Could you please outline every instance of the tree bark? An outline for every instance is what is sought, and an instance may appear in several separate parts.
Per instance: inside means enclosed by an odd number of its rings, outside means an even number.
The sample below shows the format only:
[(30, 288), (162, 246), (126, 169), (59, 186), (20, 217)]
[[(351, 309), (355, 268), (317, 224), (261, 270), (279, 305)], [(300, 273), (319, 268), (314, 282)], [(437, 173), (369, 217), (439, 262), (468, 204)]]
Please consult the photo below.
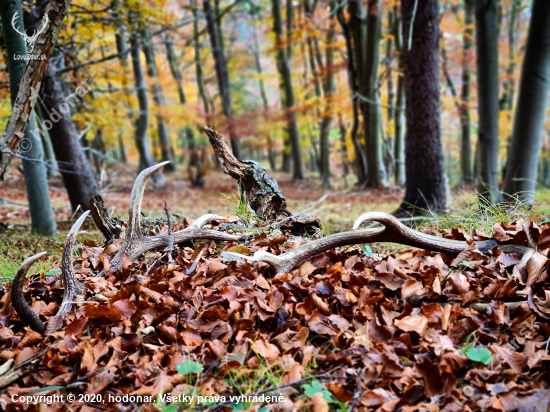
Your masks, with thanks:
[(403, 38), (401, 12), (396, 5), (394, 8), (395, 23), (394, 28), (394, 34), (396, 50), (399, 52), (399, 61), (398, 59), (399, 75), (397, 80), (396, 95), (396, 103), (394, 127), (394, 157), (395, 165), (394, 174), (395, 184), (399, 186), (403, 186), (406, 180), (405, 173), (405, 143), (404, 120), (405, 92), (403, 70)]
[[(323, 87), (325, 106), (322, 114), (322, 118), (320, 138), (320, 161), (321, 183), (323, 187), (330, 187), (330, 150), (329, 137), (334, 108), (334, 53), (335, 26), (337, 25), (333, 16), (329, 22), (329, 28), (327, 34), (326, 46), (325, 73)], [(336, 8), (336, 0), (331, 0), (330, 5), (330, 14), (334, 13)]]
[[(303, 171), (300, 141), (297, 122), (297, 114), (295, 110), (295, 103), (294, 92), (292, 82), (292, 74), (290, 65), (291, 55), (291, 48), (288, 44), (285, 51), (283, 44), (283, 27), (281, 9), (279, 0), (272, 0), (273, 22), (273, 29), (275, 34), (277, 51), (277, 64), (281, 79), (284, 95), (284, 102), (288, 121), (287, 126), (288, 134), (288, 138), (291, 148), (293, 172), (293, 178), (299, 180), (306, 178)], [(292, 0), (287, 0), (287, 19), (290, 19), (292, 14)], [(288, 33), (291, 27), (287, 27)]]
[(498, 123), (499, 117), (498, 39), (497, 0), (476, 0), (476, 49), (478, 101), (478, 114), (479, 118), (477, 160), (478, 165), (477, 188), (478, 194), (492, 204), (501, 201), (501, 196), (498, 184), (498, 169), (499, 129)]
[[(260, 57), (260, 52), (257, 31), (256, 11), (254, 7), (251, 10), (251, 16), (253, 24), (252, 30), (253, 44), (253, 51), (256, 70), (258, 73), (258, 84), (262, 101), (264, 117), (265, 122), (269, 122), (269, 105), (266, 91), (264, 81), (262, 76), (263, 72)], [(266, 135), (268, 160), (272, 171), (276, 170), (275, 158), (273, 150), (273, 144), (271, 140), (271, 133), (269, 130)]]
[(471, 61), (473, 60), (472, 51), (472, 47), (474, 35), (473, 29), (475, 0), (464, 0), (465, 12), (465, 21), (464, 19), (465, 28), (463, 34), (462, 71), (462, 84), (460, 98), (460, 109), (459, 113), (461, 126), (461, 147), (460, 151), (461, 157), (461, 171), (463, 184), (468, 185), (473, 184), (471, 141), (470, 95), (471, 85)]
[[(132, 33), (130, 38), (131, 46), (132, 68), (133, 68), (135, 88), (136, 90), (139, 108), (139, 113), (135, 122), (135, 128), (134, 137), (139, 156), (139, 171), (143, 170), (156, 164), (151, 152), (151, 148), (148, 135), (149, 109), (148, 95), (145, 80), (143, 69), (140, 59), (140, 41), (138, 33)], [(155, 186), (159, 187), (164, 186), (164, 177), (158, 172), (153, 174), (152, 179)]]
[(353, 51), (351, 29), (350, 30), (351, 23), (346, 22), (343, 7), (343, 0), (338, 0), (338, 10), (337, 14), (338, 20), (342, 28), (346, 46), (348, 82), (352, 95), (352, 99), (353, 119), (351, 131), (351, 139), (354, 145), (355, 157), (355, 172), (359, 183), (363, 183), (366, 179), (367, 167), (366, 162), (366, 158), (358, 137), (359, 119), (359, 113), (357, 93), (358, 92), (357, 77), (357, 69)]
[(179, 63), (174, 49), (174, 39), (170, 36), (166, 36), (164, 40), (166, 51), (166, 55), (170, 70), (173, 78), (176, 82), (178, 90), (178, 95), (180, 104), (186, 104), (186, 98), (185, 93), (183, 87), (183, 77), (181, 71), (179, 67)]
[(213, 55), (215, 64), (215, 69), (223, 111), (228, 123), (231, 146), (233, 152), (236, 158), (241, 159), (241, 155), (240, 142), (235, 133), (233, 122), (233, 112), (231, 104), (230, 87), (229, 76), (227, 62), (224, 50), (223, 40), (219, 13), (215, 13), (210, 0), (203, 0), (203, 8), (206, 20)]
[(550, 2), (543, 0), (533, 0), (531, 19), (522, 69), (511, 147), (507, 167), (505, 191), (508, 195), (517, 194), (520, 199), (532, 204), (536, 185), (537, 168), (547, 107), (547, 101), (550, 85), (550, 23)]
[(64, 17), (67, 12), (66, 8), (68, 3), (62, 0), (52, 0), (45, 8), (45, 12), (49, 17), (49, 22), (44, 31), (37, 38), (33, 53), (45, 57), (37, 60), (29, 60), (25, 67), (25, 71), (23, 75), (15, 102), (6, 128), (0, 139), (0, 180), (4, 180), (6, 174), (11, 163), (13, 157), (12, 153), (17, 150), (20, 142), (23, 137), (34, 108), (36, 101), (36, 91), (40, 86), (42, 75), (46, 68), (48, 61), (58, 37), (60, 29), (62, 25)]
[[(56, 116), (54, 110), (60, 112), (62, 106), (83, 96), (83, 92), (79, 90), (68, 98), (64, 96), (60, 80), (56, 74), (57, 68), (51, 60), (48, 65), (44, 74), (40, 95), (46, 109), (51, 114), (46, 118), (47, 113), (44, 114), (45, 118), (40, 128), (46, 130), (51, 122), (52, 126), (49, 130), (51, 140), (73, 211), (80, 207), (82, 211), (88, 210), (90, 197), (99, 194), (99, 189), (94, 174), (78, 139), (78, 134), (70, 113)], [(53, 121), (58, 117), (59, 121)]]
[[(406, 101), (405, 109), (407, 130), (406, 143), (406, 190), (404, 200), (400, 207), (402, 211), (416, 213), (424, 211), (440, 211), (446, 209), (446, 197), (441, 136), (440, 109), (438, 0), (417, 1), (411, 0), (402, 0), (402, 11), (404, 42), (402, 49), (404, 62), (404, 82)], [(414, 22), (412, 20), (415, 3), (417, 7)]]
[[(32, 231), (43, 236), (56, 236), (56, 223), (51, 206), (45, 165), (42, 162), (43, 154), (41, 137), (36, 136), (36, 126), (34, 110), (32, 112), (23, 139), (19, 145), (21, 155), (25, 157), (22, 162), (30, 214)], [(26, 44), (22, 37), (12, 29), (11, 22), (14, 14), (18, 12), (18, 27), (23, 28), (22, 9), (20, 1), (6, 1), (0, 11), (0, 18), (2, 23), (9, 75), (10, 94), (12, 105), (16, 102), (20, 84), (25, 72), (26, 61), (16, 60), (13, 55), (27, 55)]]
[[(143, 29), (141, 32), (142, 47), (146, 58), (147, 70), (147, 74), (149, 78), (154, 79), (154, 83), (152, 87), (153, 100), (156, 106), (160, 108), (165, 106), (164, 98), (162, 88), (159, 82), (159, 78), (154, 49), (149, 33), (147, 29)], [(173, 172), (177, 169), (172, 155), (173, 151), (167, 126), (164, 117), (158, 114), (156, 115), (157, 125), (157, 131), (161, 149), (161, 155), (162, 161), (171, 161), (163, 169), (168, 172)]]

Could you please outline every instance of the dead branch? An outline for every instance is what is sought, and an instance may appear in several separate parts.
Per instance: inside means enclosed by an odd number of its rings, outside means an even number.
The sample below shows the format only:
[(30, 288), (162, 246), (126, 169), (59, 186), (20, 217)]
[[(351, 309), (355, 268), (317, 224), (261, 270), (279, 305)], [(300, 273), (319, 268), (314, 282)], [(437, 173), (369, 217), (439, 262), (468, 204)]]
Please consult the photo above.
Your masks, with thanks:
[(34, 54), (46, 57), (35, 60), (29, 60), (26, 67), (13, 108), (12, 112), (5, 130), (0, 140), (0, 181), (4, 179), (13, 158), (12, 153), (17, 151), (19, 143), (23, 138), (35, 104), (42, 77), (47, 65), (54, 46), (57, 41), (65, 15), (66, 15), (69, 2), (64, 0), (51, 0), (44, 11), (49, 21), (46, 28), (37, 38), (35, 45)]
[(268, 174), (265, 168), (256, 162), (250, 160), (241, 161), (234, 157), (227, 146), (223, 141), (222, 136), (210, 127), (205, 127), (205, 131), (216, 154), (223, 166), (225, 172), (238, 181), (239, 191), (242, 201), (246, 202), (257, 216), (269, 224), (275, 224), (284, 219), (286, 224), (280, 226), (282, 230), (287, 230), (294, 234), (300, 235), (305, 233), (310, 234), (316, 234), (322, 227), (320, 219), (314, 216), (294, 215), (287, 209), (286, 199), (280, 190), (275, 179)]

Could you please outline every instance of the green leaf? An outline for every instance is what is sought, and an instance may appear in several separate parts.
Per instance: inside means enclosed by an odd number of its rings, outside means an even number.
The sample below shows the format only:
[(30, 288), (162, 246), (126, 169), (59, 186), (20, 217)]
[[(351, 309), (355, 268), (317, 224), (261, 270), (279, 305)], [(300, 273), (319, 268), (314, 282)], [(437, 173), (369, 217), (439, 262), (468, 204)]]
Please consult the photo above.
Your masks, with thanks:
[(480, 362), (486, 365), (490, 363), (493, 357), (492, 353), (486, 348), (482, 348), (478, 350), (474, 346), (468, 348), (465, 352), (466, 356), (471, 360), (476, 362)]
[(310, 398), (311, 398), (317, 393), (322, 393), (324, 399), (328, 402), (333, 402), (334, 400), (333, 396), (332, 395), (329, 391), (324, 389), (323, 385), (317, 380), (313, 380), (312, 379), (311, 384), (304, 384), (303, 386), (305, 394)]
[(245, 409), (244, 405), (240, 403), (231, 403), (229, 406), (233, 408), (233, 411), (241, 411)]
[(187, 359), (178, 365), (177, 368), (179, 374), (184, 376), (193, 373), (200, 373), (203, 371), (203, 367), (202, 364), (201, 364), (189, 359)]

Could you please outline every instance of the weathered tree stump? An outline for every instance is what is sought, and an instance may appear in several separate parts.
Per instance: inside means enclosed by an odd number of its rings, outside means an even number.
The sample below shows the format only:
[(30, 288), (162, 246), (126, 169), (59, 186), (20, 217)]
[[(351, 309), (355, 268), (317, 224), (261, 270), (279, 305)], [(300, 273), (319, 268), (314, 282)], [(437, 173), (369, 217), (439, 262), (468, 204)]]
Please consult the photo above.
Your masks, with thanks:
[(223, 166), (225, 172), (238, 181), (240, 195), (258, 217), (271, 226), (278, 227), (285, 231), (289, 231), (293, 234), (297, 235), (318, 233), (322, 227), (320, 219), (315, 216), (294, 215), (288, 210), (285, 197), (280, 190), (275, 179), (268, 174), (265, 168), (258, 163), (250, 160), (241, 161), (234, 157), (227, 146), (223, 141), (222, 136), (210, 127), (205, 127), (205, 131), (216, 154)]
[(121, 234), (121, 227), (115, 220), (110, 218), (103, 200), (99, 194), (91, 198), (89, 203), (90, 213), (96, 226), (104, 236), (106, 240), (105, 246), (109, 245), (115, 240), (119, 238)]

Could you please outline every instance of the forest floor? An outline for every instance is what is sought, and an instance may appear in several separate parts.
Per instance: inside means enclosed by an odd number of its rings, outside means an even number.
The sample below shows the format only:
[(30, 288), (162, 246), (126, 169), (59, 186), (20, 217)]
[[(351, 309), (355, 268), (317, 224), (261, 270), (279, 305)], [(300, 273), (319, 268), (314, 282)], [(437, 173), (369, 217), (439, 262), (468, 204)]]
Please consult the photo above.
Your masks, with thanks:
[[(493, 235), (493, 224), (502, 240), (538, 243), (538, 253), (526, 264), (515, 254), (482, 255), (472, 249), (457, 259), (395, 245), (371, 245), (371, 249), (352, 247), (321, 254), (290, 273), (276, 273), (266, 265), (255, 267), (243, 260), (226, 265), (220, 262), (219, 251), (232, 245), (200, 244), (195, 248), (179, 246), (173, 253), (174, 263), (154, 252), (98, 277), (104, 261), (90, 248), (75, 251), (74, 265), (79, 277), (87, 277), (86, 301), (67, 317), (67, 326), (45, 337), (26, 329), (7, 301), (7, 286), (0, 287), (0, 383), (0, 410), (18, 410), (12, 396), (62, 393), (111, 395), (115, 401), (103, 399), (99, 410), (90, 398), (77, 398), (70, 408), (78, 411), (117, 410), (123, 402), (130, 411), (142, 404), (145, 411), (197, 410), (215, 407), (219, 410), (364, 411), (453, 411), (474, 410), (525, 411), (546, 410), (550, 402), (548, 355), (550, 309), (544, 304), (547, 256), (550, 251), (550, 191), (537, 193), (537, 207), (529, 212), (520, 207), (494, 208), (482, 213), (477, 210), (473, 192), (455, 192), (449, 215), (425, 222), (420, 230), (440, 233), (456, 226), (455, 237)], [(48, 256), (29, 270), (33, 287), (27, 287), (26, 296), (47, 320), (61, 299), (59, 260), (65, 236), (73, 221), (62, 181), (54, 178), (49, 186), (60, 233), (53, 240), (30, 235), (28, 209), (19, 205), (0, 205), (0, 276), (11, 277), (22, 260), (40, 250), (48, 250)], [(349, 229), (354, 219), (368, 211), (394, 211), (404, 194), (399, 190), (357, 192), (335, 179), (335, 189), (320, 189), (317, 177), (297, 184), (286, 175), (274, 173), (291, 211), (312, 213), (321, 217), (326, 234)], [(219, 171), (210, 171), (204, 190), (191, 187), (181, 173), (167, 176), (167, 187), (158, 190), (149, 186), (143, 201), (143, 213), (163, 217), (164, 200), (180, 224), (184, 216), (192, 219), (206, 213), (236, 215), (238, 206), (236, 182)], [(126, 219), (133, 176), (113, 176), (103, 189), (104, 199), (115, 215)], [(298, 246), (279, 237), (268, 242), (264, 237), (245, 243), (249, 253), (264, 250), (276, 253)], [(22, 177), (14, 171), (2, 186), (2, 197), (13, 202), (26, 202)], [(17, 366), (35, 358), (41, 361), (28, 364), (18, 372), (20, 378), (8, 384), (3, 378), (12, 358)], [(90, 223), (79, 233), (77, 244), (102, 240)], [(151, 402), (116, 400), (125, 394), (151, 396)], [(229, 396), (260, 395), (278, 396), (276, 400), (236, 399)], [(167, 393), (190, 396), (171, 401), (158, 397)], [(275, 409), (261, 408), (253, 404), (279, 404)], [(191, 265), (201, 249), (204, 253), (197, 266)], [(108, 302), (94, 301), (97, 295), (107, 296)], [(523, 224), (528, 216), (538, 224)]]

